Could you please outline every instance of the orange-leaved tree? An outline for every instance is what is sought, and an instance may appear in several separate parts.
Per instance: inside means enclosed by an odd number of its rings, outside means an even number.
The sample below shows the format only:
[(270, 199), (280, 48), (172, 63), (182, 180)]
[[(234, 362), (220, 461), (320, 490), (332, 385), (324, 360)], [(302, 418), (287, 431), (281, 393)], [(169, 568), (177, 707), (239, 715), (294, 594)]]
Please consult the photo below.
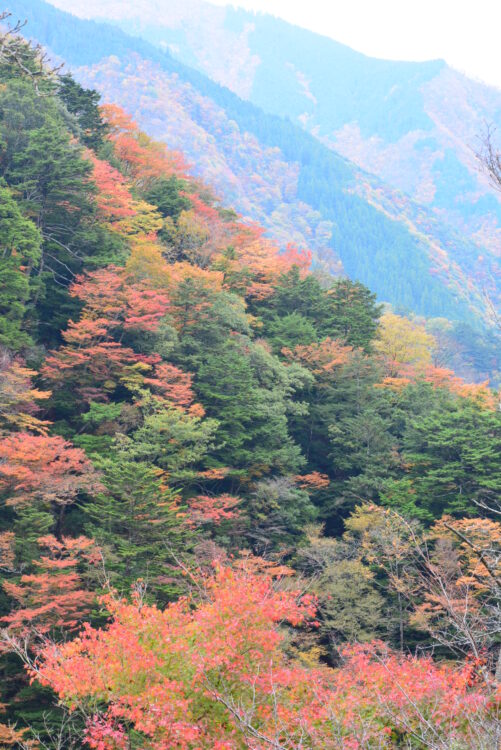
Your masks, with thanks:
[(93, 541), (85, 537), (57, 539), (51, 535), (39, 538), (38, 543), (42, 553), (40, 560), (32, 561), (36, 572), (29, 574), (23, 574), (18, 581), (5, 581), (3, 585), (5, 592), (14, 600), (15, 605), (10, 613), (2, 618), (10, 634), (16, 637), (25, 637), (39, 636), (57, 630), (71, 631), (88, 616), (95, 595), (86, 588), (79, 568), (80, 563), (86, 565), (100, 563), (100, 557)]
[(172, 175), (181, 177), (185, 175), (187, 167), (183, 157), (179, 152), (173, 152), (168, 150), (165, 145), (154, 141), (139, 129), (137, 125), (127, 113), (117, 105), (108, 104), (101, 107), (102, 116), (109, 128), (109, 139), (113, 144), (116, 157), (119, 159), (123, 173), (130, 179), (134, 187), (144, 190), (157, 178)]
[(156, 334), (171, 305), (166, 292), (153, 287), (147, 279), (137, 281), (129, 278), (127, 270), (111, 266), (77, 278), (69, 292), (85, 304), (80, 320), (74, 324), (71, 320), (63, 336), (65, 344), (47, 357), (42, 373), (50, 382), (61, 384), (78, 392), (84, 402), (107, 399), (119, 387), (134, 391), (141, 387), (150, 389), (161, 398), (176, 406), (187, 407), (193, 400), (190, 375), (167, 363), (155, 352), (141, 354), (142, 336)]
[(47, 432), (50, 422), (40, 419), (37, 415), (39, 408), (37, 401), (44, 400), (50, 397), (50, 391), (41, 391), (33, 386), (32, 380), (37, 373), (28, 368), (19, 357), (12, 357), (7, 350), (0, 350), (0, 431), (9, 431), (15, 429), (30, 431), (43, 434)]
[(275, 585), (272, 566), (257, 566), (248, 560), (233, 567), (217, 566), (213, 575), (196, 578), (196, 594), (168, 606), (164, 611), (145, 604), (138, 596), (130, 603), (108, 597), (106, 604), (112, 613), (111, 623), (101, 631), (88, 626), (77, 640), (61, 646), (47, 646), (38, 662), (31, 667), (32, 676), (53, 689), (68, 707), (82, 711), (87, 718), (85, 741), (89, 747), (104, 750), (125, 750), (132, 742), (152, 750), (215, 750), (266, 750), (298, 750), (305, 747), (338, 750), (368, 750), (403, 747), (487, 747), (499, 727), (496, 704), (477, 681), (473, 662), (459, 668), (437, 664), (430, 658), (402, 657), (380, 643), (346, 649), (342, 666), (335, 670), (320, 666), (306, 666), (285, 656), (285, 622), (294, 628), (314, 623), (315, 601), (309, 596), (300, 596), (291, 583)]
[(76, 448), (59, 436), (35, 435), (24, 433), (11, 433), (0, 441), (0, 492), (6, 493), (6, 504), (14, 507), (37, 503), (59, 506), (69, 505), (74, 502), (79, 492), (99, 489), (99, 482), (91, 464), (82, 449)]

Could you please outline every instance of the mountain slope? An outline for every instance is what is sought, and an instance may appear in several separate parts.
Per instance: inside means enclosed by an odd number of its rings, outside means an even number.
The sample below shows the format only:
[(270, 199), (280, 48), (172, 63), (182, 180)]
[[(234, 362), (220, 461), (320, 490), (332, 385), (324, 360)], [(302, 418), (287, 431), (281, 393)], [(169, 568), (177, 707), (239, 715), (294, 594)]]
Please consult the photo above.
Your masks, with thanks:
[[(171, 49), (176, 56), (271, 113), (290, 118), (332, 148), (434, 212), (436, 217), (481, 247), (472, 266), (461, 266), (469, 282), (480, 275), (482, 285), (497, 302), (499, 291), (499, 264), (501, 232), (501, 204), (498, 196), (477, 168), (475, 153), (487, 123), (501, 123), (501, 92), (465, 77), (439, 60), (422, 63), (395, 62), (370, 58), (332, 40), (267, 15), (250, 13), (241, 9), (216, 7), (202, 0), (185, 2), (142, 0), (126, 8), (114, 0), (82, 2), (78, 0), (52, 0), (56, 4), (84, 16), (106, 18), (163, 49)], [(458, 261), (453, 252), (452, 262)]]
[[(126, 111), (114, 104), (99, 106), (99, 95), (43, 64), (46, 58), (20, 37), (0, 32), (0, 747), (16, 750), (93, 748), (97, 750), (227, 750), (361, 747), (401, 750), (403, 746), (451, 748), (495, 747), (501, 729), (495, 709), (497, 640), (491, 606), (497, 591), (481, 573), (500, 559), (501, 527), (489, 509), (501, 491), (501, 418), (497, 395), (484, 384), (471, 385), (435, 362), (435, 341), (422, 322), (384, 313), (369, 289), (346, 278), (320, 283), (305, 252), (286, 251), (240, 219), (191, 173), (182, 156), (140, 130)], [(139, 102), (142, 92), (157, 91), (145, 104), (164, 101), (180, 114), (178, 126), (194, 127), (180, 96), (203, 108), (209, 102), (120, 44), (128, 64), (111, 59), (94, 70)], [(464, 643), (493, 659), (464, 660)], [(415, 648), (434, 657), (406, 657)], [(475, 582), (475, 606), (471, 612), (471, 587), (464, 582)]]
[(454, 220), (469, 235), (491, 245), (498, 243), (501, 218), (500, 202), (477, 172), (473, 152), (485, 122), (499, 123), (501, 119), (501, 92), (471, 80), (450, 68), (441, 60), (420, 63), (398, 62), (370, 58), (332, 40), (267, 15), (250, 13), (236, 8), (217, 8), (201, 0), (180, 4), (174, 0), (158, 3), (153, 0), (143, 0), (126, 9), (114, 0), (82, 2), (78, 0), (53, 0), (54, 4), (82, 15), (106, 18), (120, 24), (126, 30), (174, 52), (176, 56), (269, 112), (289, 117), (357, 163), (418, 200), (437, 209), (445, 218)]
[(339, 264), (334, 248), (348, 274), (366, 283), (384, 300), (419, 313), (473, 322), (485, 315), (482, 287), (493, 285), (494, 265), (487, 254), (477, 269), (475, 264), (484, 251), (458, 235), (438, 219), (362, 171), (289, 122), (266, 114), (155, 47), (106, 25), (78, 20), (39, 1), (11, 0), (10, 7), (17, 16), (28, 16), (30, 33), (56, 54), (66, 59), (82, 81), (95, 85), (108, 99), (125, 105), (148, 131), (181, 149), (196, 163), (200, 174), (210, 180), (245, 216), (263, 221), (280, 240), (288, 236), (300, 245), (308, 243), (328, 268), (337, 272)]

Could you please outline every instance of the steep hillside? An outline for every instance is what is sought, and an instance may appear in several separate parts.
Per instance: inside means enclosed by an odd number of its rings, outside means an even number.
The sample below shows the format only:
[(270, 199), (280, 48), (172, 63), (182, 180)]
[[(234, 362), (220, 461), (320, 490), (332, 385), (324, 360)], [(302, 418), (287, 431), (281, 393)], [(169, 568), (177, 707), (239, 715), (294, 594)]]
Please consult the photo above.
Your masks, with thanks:
[(394, 62), (370, 58), (332, 40), (293, 26), (273, 17), (230, 8), (217, 8), (199, 0), (180, 4), (172, 0), (160, 3), (143, 0), (124, 10), (122, 4), (114, 1), (54, 0), (53, 4), (85, 16), (106, 18), (118, 23), (125, 29), (173, 51), (178, 57), (269, 112), (289, 117), (351, 159), (426, 205), (430, 205), (472, 237), (477, 237), (499, 253), (500, 203), (475, 168), (474, 149), (485, 122), (499, 123), (501, 119), (501, 92), (470, 80), (438, 60), (422, 63)]
[[(310, 269), (310, 256), (290, 246), (285, 252), (258, 226), (243, 221), (191, 172), (183, 156), (140, 129), (128, 112), (49, 65), (43, 53), (14, 33), (0, 31), (0, 743), (2, 750), (243, 750), (493, 748), (501, 734), (498, 670), (500, 523), (496, 520), (501, 486), (501, 414), (498, 395), (485, 384), (470, 384), (436, 361), (445, 349), (422, 322), (383, 310), (370, 290), (351, 279), (319, 279)], [(191, 91), (163, 77), (156, 66), (129, 55), (131, 65), (118, 67), (116, 83), (138, 100), (152, 86), (175, 108)], [(113, 80), (116, 61), (94, 72)], [(194, 127), (181, 109), (179, 127)]]
[(139, 39), (129, 37), (112, 27), (78, 20), (39, 1), (11, 0), (9, 6), (16, 15), (29, 18), (29, 33), (69, 63), (81, 80), (98, 88), (108, 100), (124, 104), (144, 127), (173, 147), (181, 148), (196, 165), (197, 173), (214, 184), (223, 196), (247, 217), (263, 222), (283, 245), (286, 239), (311, 247), (318, 262), (337, 273), (342, 265), (347, 273), (373, 288), (380, 298), (402, 308), (430, 316), (443, 316), (473, 324), (486, 316), (484, 289), (495, 295), (495, 265), (492, 257), (477, 245), (463, 238), (440, 219), (383, 183), (361, 171), (291, 122), (266, 114), (167, 54)]
[(246, 217), (262, 223), (283, 246), (290, 241), (313, 250), (314, 264), (335, 274), (343, 271), (376, 291), (380, 299), (391, 302), (397, 309), (454, 321), (446, 339), (453, 338), (447, 363), (467, 378), (499, 380), (498, 344), (496, 334), (490, 330), (485, 294), (496, 300), (496, 261), (483, 248), (468, 240), (427, 209), (359, 169), (288, 120), (269, 115), (159, 49), (138, 38), (133, 38), (106, 24), (83, 21), (59, 11), (40, 0), (11, 0), (10, 6), (16, 17), (29, 18), (29, 35), (39, 40), (75, 70), (81, 81), (99, 88), (107, 100), (124, 104), (144, 128), (172, 146), (182, 149), (194, 166), (194, 172), (212, 184), (222, 196)]
[(173, 0), (161, 3), (144, 0), (123, 11), (121, 4), (110, 0), (104, 3), (54, 0), (54, 4), (88, 17), (107, 18), (164, 49), (170, 49), (179, 59), (206, 72), (209, 76), (270, 113), (288, 117), (340, 153), (421, 204), (434, 210), (435, 216), (481, 246), (479, 265), (463, 266), (464, 273), (470, 278), (483, 273), (486, 256), (500, 257), (501, 213), (499, 198), (477, 169), (475, 153), (486, 124), (501, 122), (501, 92), (464, 77), (439, 60), (422, 63), (399, 63), (369, 58), (338, 43), (266, 15), (257, 15), (232, 8), (221, 8), (196, 0), (181, 5)]

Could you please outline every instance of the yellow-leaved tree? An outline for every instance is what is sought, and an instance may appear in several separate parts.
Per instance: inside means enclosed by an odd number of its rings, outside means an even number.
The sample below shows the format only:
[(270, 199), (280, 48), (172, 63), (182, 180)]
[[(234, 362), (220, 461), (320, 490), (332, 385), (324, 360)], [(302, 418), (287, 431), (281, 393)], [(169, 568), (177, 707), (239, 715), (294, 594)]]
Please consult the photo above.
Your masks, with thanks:
[(379, 330), (375, 345), (376, 350), (383, 356), (387, 377), (396, 377), (408, 369), (416, 371), (425, 367), (430, 364), (435, 343), (434, 337), (426, 331), (424, 325), (410, 320), (397, 314), (388, 312), (381, 317)]

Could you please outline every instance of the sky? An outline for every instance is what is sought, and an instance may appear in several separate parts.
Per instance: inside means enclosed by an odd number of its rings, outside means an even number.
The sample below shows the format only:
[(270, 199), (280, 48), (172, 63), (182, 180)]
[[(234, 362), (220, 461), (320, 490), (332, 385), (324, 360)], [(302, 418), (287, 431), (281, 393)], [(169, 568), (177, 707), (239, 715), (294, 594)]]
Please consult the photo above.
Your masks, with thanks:
[(501, 88), (501, 0), (209, 0), (216, 5), (232, 5), (273, 14), (298, 25), (329, 36), (363, 53), (381, 58), (420, 61), (439, 58), (445, 59), (450, 65), (472, 77)]

